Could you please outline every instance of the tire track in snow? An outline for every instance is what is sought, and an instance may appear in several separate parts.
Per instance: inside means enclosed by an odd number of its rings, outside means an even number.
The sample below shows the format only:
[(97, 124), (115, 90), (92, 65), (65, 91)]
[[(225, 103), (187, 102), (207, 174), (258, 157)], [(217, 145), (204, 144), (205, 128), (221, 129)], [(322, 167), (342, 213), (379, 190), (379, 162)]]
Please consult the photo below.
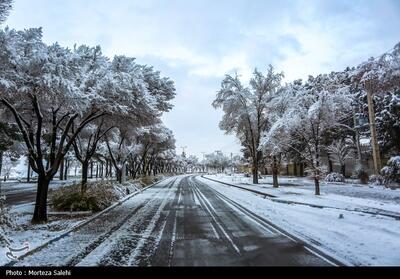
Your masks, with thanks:
[[(165, 207), (168, 202), (170, 202), (170, 198), (174, 193), (173, 191), (169, 191), (167, 195), (164, 199), (153, 217), (150, 222), (150, 223), (144, 232), (133, 252), (130, 256), (129, 262), (129, 266), (138, 265), (137, 257), (139, 256), (141, 251), (147, 243), (150, 238), (153, 238), (152, 233), (154, 232), (158, 222), (161, 218), (161, 214)], [(167, 216), (166, 216), (161, 228), (157, 233), (156, 231), (156, 237), (155, 246), (157, 246), (161, 239), (167, 220)], [(173, 184), (171, 188), (178, 185), (181, 180), (177, 179)], [(153, 252), (154, 252), (156, 247), (154, 247)], [(152, 255), (147, 255), (150, 256)]]
[(159, 191), (150, 199), (144, 202), (144, 206), (117, 231), (112, 234), (108, 239), (110, 241), (105, 241), (82, 261), (78, 264), (81, 266), (106, 265), (120, 266), (123, 265), (127, 266), (129, 261), (129, 256), (131, 252), (137, 245), (140, 239), (143, 235), (143, 231), (147, 228), (154, 217), (159, 206), (159, 200), (163, 198), (164, 193), (171, 188), (177, 179), (167, 184), (164, 188)]
[(174, 222), (173, 229), (171, 237), (171, 241), (169, 253), (168, 262), (168, 266), (171, 266), (172, 261), (173, 257), (174, 247), (176, 239), (177, 227), (177, 216), (175, 211)]

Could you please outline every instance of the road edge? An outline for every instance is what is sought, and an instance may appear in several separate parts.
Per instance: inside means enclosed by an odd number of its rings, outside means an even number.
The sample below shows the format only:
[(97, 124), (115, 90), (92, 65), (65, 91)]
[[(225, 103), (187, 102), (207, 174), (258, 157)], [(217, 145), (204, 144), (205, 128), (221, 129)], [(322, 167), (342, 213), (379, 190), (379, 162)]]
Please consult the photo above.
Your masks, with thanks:
[(120, 200), (116, 202), (107, 208), (97, 213), (93, 216), (86, 220), (81, 222), (59, 235), (51, 239), (22, 255), (18, 259), (18, 261), (12, 261), (4, 265), (3, 267), (11, 267), (18, 262), (31, 255), (45, 248), (49, 245), (67, 236), (71, 233), (79, 229), (93, 221), (98, 218), (104, 214), (121, 205), (133, 197), (154, 186), (172, 177), (167, 177), (162, 179), (131, 194), (126, 196)]

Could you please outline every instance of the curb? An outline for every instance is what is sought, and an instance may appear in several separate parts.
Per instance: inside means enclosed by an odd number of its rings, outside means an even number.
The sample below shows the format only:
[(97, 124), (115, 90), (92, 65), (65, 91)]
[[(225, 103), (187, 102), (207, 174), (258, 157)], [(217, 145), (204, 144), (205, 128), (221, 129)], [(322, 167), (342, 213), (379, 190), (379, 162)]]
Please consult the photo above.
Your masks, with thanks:
[(236, 185), (231, 184), (220, 181), (206, 177), (203, 175), (201, 175), (202, 178), (207, 179), (211, 181), (212, 181), (223, 184), (228, 186), (237, 188), (258, 194), (264, 196), (265, 199), (267, 197), (272, 198), (277, 198), (276, 196), (263, 192), (262, 192), (255, 190), (250, 189)]
[(65, 232), (57, 236), (38, 246), (19, 257), (18, 261), (12, 261), (4, 265), (6, 267), (14, 266), (17, 262), (41, 250), (51, 244), (67, 236), (71, 233), (88, 224), (94, 220), (118, 206), (121, 205), (128, 200), (133, 197), (154, 186), (164, 181), (170, 177), (167, 177), (157, 182), (143, 188), (131, 194), (116, 202), (112, 205), (102, 211), (98, 212), (93, 216), (86, 220), (76, 225), (69, 229)]

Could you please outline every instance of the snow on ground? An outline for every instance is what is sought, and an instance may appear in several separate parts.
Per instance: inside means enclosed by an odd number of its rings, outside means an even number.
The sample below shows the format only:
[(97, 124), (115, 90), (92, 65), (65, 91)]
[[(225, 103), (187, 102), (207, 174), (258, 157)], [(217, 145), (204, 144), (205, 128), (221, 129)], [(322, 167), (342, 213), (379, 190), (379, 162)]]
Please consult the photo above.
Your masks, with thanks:
[[(29, 243), (29, 251), (64, 233), (80, 223), (85, 221), (93, 215), (92, 213), (76, 214), (69, 214), (53, 212), (50, 207), (48, 210), (49, 220), (47, 224), (33, 225), (30, 223), (34, 209), (34, 203), (27, 203), (23, 204), (17, 205), (10, 207), (10, 214), (15, 222), (15, 228), (4, 228), (6, 239), (12, 243), (12, 248), (20, 248), (24, 247), (24, 243)], [(120, 186), (114, 186), (114, 190), (119, 198), (121, 199), (139, 190), (144, 187), (137, 180), (132, 182), (127, 182)], [(0, 266), (4, 265), (10, 261), (5, 255), (8, 250), (5, 243), (0, 241)], [(8, 185), (19, 190), (25, 187), (29, 189), (36, 185), (34, 184), (19, 183), (20, 185), (16, 184)], [(54, 183), (54, 189), (66, 184)], [(19, 257), (23, 252), (15, 254)]]
[[(359, 212), (330, 208), (317, 208), (304, 205), (280, 203), (240, 189), (223, 185), (203, 178), (198, 178), (219, 192), (244, 206), (250, 210), (269, 220), (283, 229), (316, 246), (326, 253), (350, 265), (382, 265), (395, 266), (400, 264), (400, 221), (390, 217), (382, 216), (378, 214), (367, 214)], [(361, 197), (357, 199), (347, 196), (341, 196), (334, 194), (324, 194), (320, 197), (313, 197), (311, 190), (303, 189), (296, 187), (284, 187), (271, 193), (278, 194), (282, 198), (289, 199), (293, 196), (302, 201), (316, 202), (332, 204), (336, 206), (348, 206), (359, 207), (361, 203), (364, 207), (370, 201), (374, 207), (379, 205), (374, 201)], [(398, 203), (386, 204), (387, 199), (381, 208), (397, 210)], [(226, 176), (219, 176), (220, 180), (230, 181)], [(392, 196), (400, 195), (397, 189)], [(215, 179), (217, 176), (208, 176)], [(352, 187), (348, 185), (342, 187)], [(268, 188), (268, 193), (272, 189)]]
[[(35, 204), (29, 204), (19, 205), (11, 208), (10, 213), (15, 221), (15, 228), (6, 228), (5, 233), (7, 238), (12, 244), (11, 248), (22, 248), (26, 241), (29, 245), (29, 249), (31, 250), (41, 245), (51, 239), (68, 230), (74, 226), (85, 220), (86, 216), (75, 216), (68, 218), (64, 216), (55, 216), (49, 215), (49, 220), (47, 224), (33, 225), (30, 222)], [(4, 265), (10, 261), (5, 255), (8, 250), (5, 246), (5, 243), (0, 243), (0, 266)], [(20, 252), (15, 255), (20, 256)]]
[(216, 175), (208, 175), (209, 178), (240, 186), (245, 188), (252, 189), (265, 193), (276, 196), (276, 200), (306, 203), (321, 206), (334, 207), (352, 210), (365, 210), (374, 212), (385, 211), (400, 215), (400, 190), (393, 190), (380, 186), (370, 186), (358, 184), (343, 183), (343, 184), (336, 183), (334, 184), (321, 182), (321, 196), (314, 196), (314, 183), (306, 178), (282, 177), (279, 180), (282, 186), (276, 189), (272, 187), (272, 177), (266, 177), (260, 180), (260, 185), (251, 184), (251, 179), (237, 174), (232, 176), (221, 174)]

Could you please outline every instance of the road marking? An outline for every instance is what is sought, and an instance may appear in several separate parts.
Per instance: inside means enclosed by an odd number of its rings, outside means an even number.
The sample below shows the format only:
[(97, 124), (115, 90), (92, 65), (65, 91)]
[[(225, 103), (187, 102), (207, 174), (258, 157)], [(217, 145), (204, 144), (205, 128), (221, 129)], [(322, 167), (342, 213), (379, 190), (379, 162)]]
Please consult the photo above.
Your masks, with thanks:
[[(225, 203), (230, 204), (235, 207), (244, 214), (250, 217), (251, 218), (257, 219), (259, 224), (266, 228), (270, 229), (274, 231), (278, 234), (280, 234), (286, 237), (292, 241), (296, 243), (299, 242), (295, 240), (295, 239), (281, 231), (274, 227), (269, 224), (254, 213), (249, 210), (244, 208), (244, 207), (239, 205), (235, 202), (231, 200), (219, 192), (215, 190), (214, 191)], [(202, 183), (211, 189), (213, 190), (211, 187), (206, 184)], [(254, 221), (258, 222), (255, 220), (254, 220)]]
[(277, 234), (276, 231), (274, 232), (270, 229), (271, 228), (264, 225), (265, 224), (260, 223), (260, 221), (255, 220), (255, 218), (250, 216), (242, 211), (241, 210), (230, 203), (223, 199), (221, 199), (222, 201), (235, 211), (238, 212), (239, 212), (247, 219), (251, 221), (263, 230), (267, 232), (271, 235), (275, 235)]
[[(219, 228), (231, 244), (233, 248), (237, 251), (238, 254), (241, 254), (239, 249), (230, 237), (222, 226), (217, 220), (214, 215), (209, 208), (205, 205), (206, 210), (207, 210), (214, 221)], [(215, 210), (207, 200), (202, 194), (198, 188), (197, 190), (197, 187), (193, 185), (194, 187), (194, 192), (195, 190), (198, 194), (201, 201), (202, 199), (204, 203), (207, 203), (215, 212)]]
[[(195, 201), (196, 205), (197, 205), (205, 211), (206, 211), (205, 207), (201, 204), (193, 188), (194, 188), (193, 184), (188, 178), (187, 182), (191, 189), (190, 189), (193, 195), (193, 197)], [(216, 238), (217, 239), (221, 239), (221, 238), (217, 231), (212, 222), (211, 221), (210, 225)]]
[(180, 205), (181, 197), (181, 191), (179, 191), (179, 193), (177, 205), (179, 206)]

